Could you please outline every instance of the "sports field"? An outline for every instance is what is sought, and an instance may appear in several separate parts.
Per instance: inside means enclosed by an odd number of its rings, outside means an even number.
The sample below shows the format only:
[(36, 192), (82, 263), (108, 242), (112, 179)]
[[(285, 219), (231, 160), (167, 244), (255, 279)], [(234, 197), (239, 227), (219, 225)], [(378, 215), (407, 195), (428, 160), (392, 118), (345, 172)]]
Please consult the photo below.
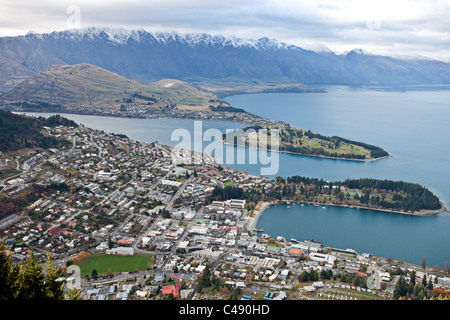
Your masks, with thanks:
[(112, 273), (123, 272), (128, 272), (140, 270), (147, 270), (147, 268), (151, 268), (153, 263), (153, 255), (141, 255), (137, 254), (133, 256), (107, 255), (105, 254), (97, 254), (93, 255), (86, 260), (77, 265), (81, 268), (81, 276), (84, 277), (87, 275), (91, 276), (92, 270), (96, 270), (99, 276), (106, 275), (110, 268)]

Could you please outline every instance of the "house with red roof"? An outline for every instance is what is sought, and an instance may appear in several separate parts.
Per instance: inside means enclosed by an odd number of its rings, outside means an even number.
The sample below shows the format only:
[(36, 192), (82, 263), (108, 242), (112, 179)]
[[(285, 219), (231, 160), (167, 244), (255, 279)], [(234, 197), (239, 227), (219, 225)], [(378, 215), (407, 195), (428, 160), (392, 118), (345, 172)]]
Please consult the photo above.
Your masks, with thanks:
[(174, 299), (175, 298), (178, 298), (180, 293), (181, 283), (182, 282), (179, 282), (174, 285), (167, 285), (162, 287), (162, 294), (165, 295), (173, 294)]

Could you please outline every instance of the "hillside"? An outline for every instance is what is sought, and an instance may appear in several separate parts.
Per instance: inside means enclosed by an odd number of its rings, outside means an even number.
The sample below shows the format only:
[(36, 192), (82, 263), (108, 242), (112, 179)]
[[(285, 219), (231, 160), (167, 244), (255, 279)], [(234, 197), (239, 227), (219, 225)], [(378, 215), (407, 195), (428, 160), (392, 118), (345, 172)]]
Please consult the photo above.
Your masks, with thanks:
[(235, 87), (256, 85), (304, 83), (310, 87), (319, 84), (360, 85), (385, 85), (390, 86), (432, 84), (450, 84), (450, 63), (425, 59), (411, 59), (405, 60), (384, 56), (372, 55), (359, 50), (353, 50), (346, 54), (336, 54), (331, 51), (318, 52), (266, 38), (256, 39), (244, 39), (205, 34), (156, 33), (143, 30), (85, 28), (40, 34), (32, 33), (22, 36), (0, 38), (0, 92), (5, 92), (30, 76), (46, 70), (53, 65), (73, 65), (83, 63), (95, 65), (130, 79), (145, 83), (149, 83), (167, 78), (181, 80), (206, 86), (213, 82), (218, 87), (225, 85)]
[(41, 132), (44, 126), (53, 127), (60, 125), (79, 127), (76, 123), (60, 116), (53, 116), (48, 118), (38, 117), (29, 117), (21, 115), (17, 115), (7, 111), (0, 110), (0, 151), (5, 152), (18, 150), (24, 148), (35, 148), (33, 147), (48, 148), (59, 147), (69, 143), (68, 141), (46, 136)]
[(166, 79), (152, 84), (144, 84), (124, 77), (94, 65), (84, 63), (68, 66), (54, 65), (47, 70), (25, 80), (11, 90), (1, 95), (0, 99), (3, 103), (21, 105), (24, 109), (47, 110), (51, 109), (57, 111), (63, 107), (74, 109), (93, 109), (98, 108), (117, 109), (124, 106), (144, 105), (150, 108), (162, 108), (168, 106), (175, 106), (183, 108), (202, 108), (206, 109), (211, 105), (217, 106), (220, 102), (215, 102), (216, 97), (212, 93), (182, 81)]

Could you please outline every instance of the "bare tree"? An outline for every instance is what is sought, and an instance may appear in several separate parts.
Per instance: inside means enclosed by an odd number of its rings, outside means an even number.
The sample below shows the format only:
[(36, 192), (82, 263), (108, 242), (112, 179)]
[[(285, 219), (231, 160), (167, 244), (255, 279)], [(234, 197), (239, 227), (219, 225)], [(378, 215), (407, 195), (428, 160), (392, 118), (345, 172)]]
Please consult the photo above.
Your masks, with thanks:
[(426, 267), (426, 257), (423, 257), (421, 261), (421, 265), (424, 270)]

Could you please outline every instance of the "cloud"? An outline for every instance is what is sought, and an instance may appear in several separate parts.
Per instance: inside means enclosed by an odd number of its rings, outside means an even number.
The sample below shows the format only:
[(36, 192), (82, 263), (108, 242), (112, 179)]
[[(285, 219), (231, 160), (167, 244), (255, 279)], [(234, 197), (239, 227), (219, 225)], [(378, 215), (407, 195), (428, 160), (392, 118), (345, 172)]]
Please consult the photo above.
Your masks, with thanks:
[(450, 5), (448, 1), (392, 0), (242, 0), (215, 1), (197, 0), (130, 0), (125, 2), (116, 0), (80, 0), (76, 2), (64, 0), (43, 0), (38, 2), (30, 0), (2, 0), (0, 7), (2, 14), (0, 21), (0, 35), (12, 35), (23, 34), (28, 31), (45, 32), (67, 29), (74, 20), (74, 16), (67, 12), (67, 8), (74, 6), (79, 8), (80, 26), (121, 27), (129, 29), (141, 28), (152, 31), (201, 32), (249, 38), (267, 37), (294, 44), (314, 46), (325, 45), (335, 51), (340, 52), (357, 48), (363, 48), (370, 52), (400, 54), (412, 53), (441, 58), (450, 58)]

